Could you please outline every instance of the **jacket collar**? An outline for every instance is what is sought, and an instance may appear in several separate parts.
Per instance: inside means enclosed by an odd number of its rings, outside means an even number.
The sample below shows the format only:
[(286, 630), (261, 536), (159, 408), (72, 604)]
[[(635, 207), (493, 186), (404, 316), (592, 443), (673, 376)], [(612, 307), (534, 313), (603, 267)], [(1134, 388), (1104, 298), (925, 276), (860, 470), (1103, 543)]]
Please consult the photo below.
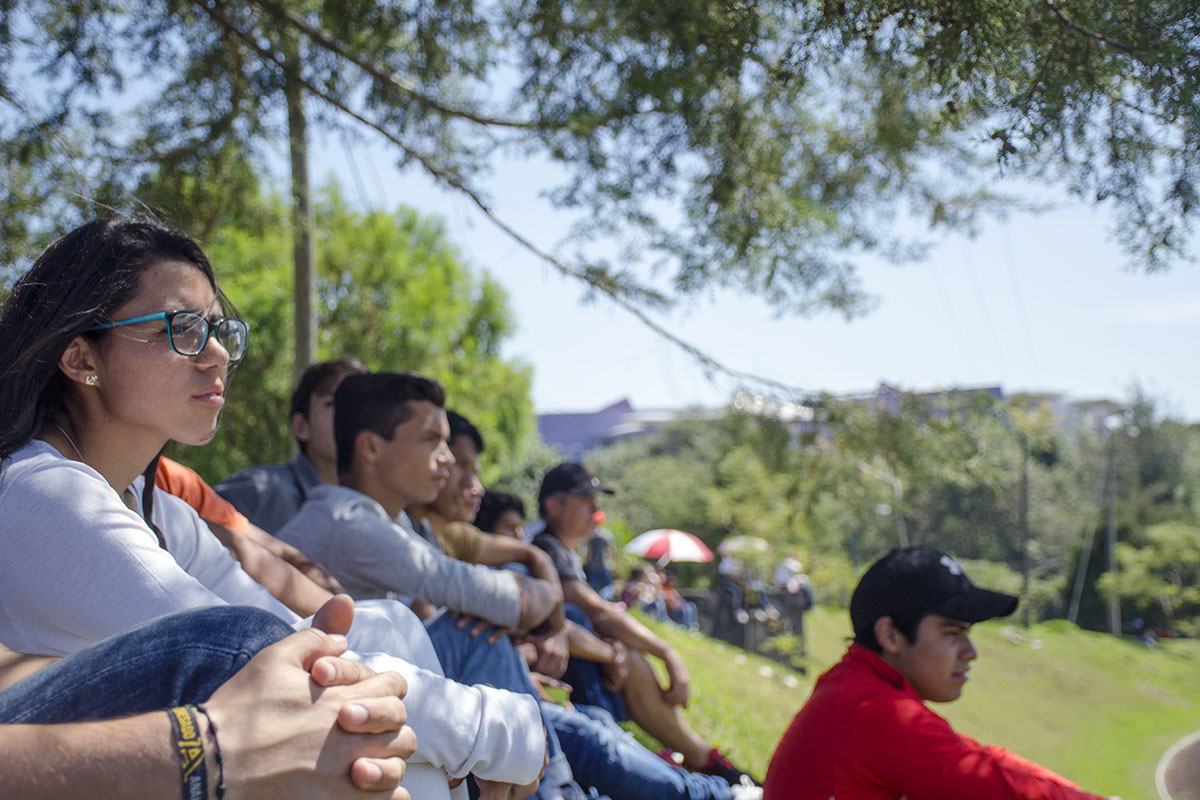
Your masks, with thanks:
[(307, 500), (313, 488), (320, 486), (323, 482), (315, 467), (302, 451), (289, 464), (295, 484), (299, 490), (303, 501)]

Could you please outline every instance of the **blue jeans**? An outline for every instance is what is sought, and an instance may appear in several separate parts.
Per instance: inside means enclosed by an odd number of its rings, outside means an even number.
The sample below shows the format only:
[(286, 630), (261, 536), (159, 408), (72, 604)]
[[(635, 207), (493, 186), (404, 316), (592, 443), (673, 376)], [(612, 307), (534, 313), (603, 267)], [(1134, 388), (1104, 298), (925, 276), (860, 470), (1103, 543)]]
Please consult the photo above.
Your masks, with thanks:
[(578, 706), (574, 712), (557, 705), (542, 702), (543, 717), (549, 720), (558, 737), (576, 779), (585, 789), (592, 788), (602, 795), (623, 800), (731, 800), (731, 786), (720, 777), (689, 772), (668, 763), (641, 745), (619, 726), (608, 712), (598, 707)]
[(292, 633), (292, 628), (270, 613), (253, 608), (222, 606), (165, 616), (142, 625), (58, 661), (0, 692), (0, 723), (56, 723), (110, 718), (154, 711), (186, 703), (203, 702), (263, 648)]
[(697, 609), (695, 603), (691, 601), (684, 601), (683, 605), (678, 608), (675, 613), (669, 613), (669, 619), (673, 622), (691, 630), (698, 630), (697, 615)]
[[(624, 721), (629, 719), (622, 695), (617, 692), (612, 692), (603, 686), (603, 677), (600, 665), (595, 662), (573, 657), (569, 660), (567, 669), (562, 680), (573, 688), (570, 699), (575, 705), (597, 706), (605, 710), (618, 721)], [(582, 609), (572, 604), (564, 604), (564, 613), (568, 619), (585, 628), (590, 632), (594, 632), (592, 624)]]
[[(485, 684), (493, 687), (530, 695), (540, 702), (523, 657), (513, 646), (507, 635), (494, 644), (488, 644), (486, 633), (473, 638), (467, 630), (459, 630), (453, 617), (447, 612), (429, 621), (426, 628), (446, 677), (464, 684)], [(547, 736), (547, 762), (538, 791), (534, 796), (540, 800), (556, 800), (563, 795), (561, 788), (572, 784), (572, 772), (552, 727), (543, 715)], [(566, 796), (573, 797), (573, 790), (567, 789)]]

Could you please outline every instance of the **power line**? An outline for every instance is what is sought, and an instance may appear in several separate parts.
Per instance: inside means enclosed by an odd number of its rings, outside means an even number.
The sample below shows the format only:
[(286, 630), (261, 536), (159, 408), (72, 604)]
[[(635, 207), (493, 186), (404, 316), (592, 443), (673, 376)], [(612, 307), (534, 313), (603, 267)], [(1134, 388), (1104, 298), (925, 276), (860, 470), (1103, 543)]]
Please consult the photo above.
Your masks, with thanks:
[(963, 244), (963, 262), (971, 284), (977, 305), (979, 309), (980, 318), (996, 352), (996, 356), (1002, 374), (1008, 373), (1003, 347), (991, 319), (987, 304), (984, 300), (977, 273), (976, 273), (969, 248)]
[(342, 144), (342, 149), (351, 172), (358, 192), (363, 209), (368, 212), (373, 211), (372, 206), (367, 196), (366, 188), (359, 170), (352, 150), (343, 139)]
[(1007, 227), (1002, 227), (1001, 231), (1003, 246), (1004, 262), (1011, 280), (1015, 302), (1020, 321), (1021, 331), (1033, 377), (1033, 383), (1041, 385), (1041, 373), (1031, 335), (1031, 328), (1023, 300), (1023, 293), (1014, 264), (1011, 239)]
[(949, 297), (941, 280), (939, 272), (934, 261), (930, 260), (928, 264), (937, 292), (945, 313), (954, 332), (954, 337), (962, 351), (969, 369), (974, 366), (975, 362), (966, 340), (953, 309)]

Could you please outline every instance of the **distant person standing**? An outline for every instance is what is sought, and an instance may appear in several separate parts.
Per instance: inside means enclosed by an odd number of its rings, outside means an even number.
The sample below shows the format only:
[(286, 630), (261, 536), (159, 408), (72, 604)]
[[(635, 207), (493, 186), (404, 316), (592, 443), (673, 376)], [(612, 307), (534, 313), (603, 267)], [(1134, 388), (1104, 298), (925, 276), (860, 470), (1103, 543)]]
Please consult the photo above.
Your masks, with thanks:
[(604, 521), (604, 511), (596, 511), (597, 527), (585, 544), (585, 557), (583, 561), (583, 568), (588, 584), (605, 600), (613, 600), (614, 563), (618, 554), (613, 533), (602, 526)]
[(802, 562), (793, 554), (789, 554), (776, 566), (772, 578), (772, 603), (780, 608), (790, 625), (792, 633), (799, 637), (801, 655), (805, 654), (803, 615), (812, 605), (812, 592), (810, 579), (804, 571)]
[(725, 553), (718, 564), (718, 586), (727, 599), (730, 618), (740, 625), (744, 625), (750, 618), (744, 608), (744, 594), (743, 583), (745, 575), (745, 567), (742, 561), (730, 553)]

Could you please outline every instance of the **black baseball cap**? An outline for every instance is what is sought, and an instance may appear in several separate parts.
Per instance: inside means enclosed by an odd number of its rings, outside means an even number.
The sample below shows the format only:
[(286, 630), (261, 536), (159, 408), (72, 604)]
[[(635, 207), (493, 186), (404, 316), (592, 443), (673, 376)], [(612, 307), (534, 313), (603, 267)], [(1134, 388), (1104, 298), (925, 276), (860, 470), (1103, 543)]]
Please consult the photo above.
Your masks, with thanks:
[(977, 587), (968, 579), (962, 565), (952, 557), (931, 546), (917, 546), (893, 550), (870, 567), (858, 583), (850, 602), (851, 622), (856, 633), (870, 629), (878, 618), (887, 616), (895, 618), (905, 613), (920, 609), (966, 623), (974, 623), (1011, 614), (1017, 607), (1018, 597)]
[(581, 465), (577, 463), (567, 462), (558, 465), (545, 474), (538, 495), (539, 506), (548, 496), (560, 493), (588, 496), (599, 493), (614, 494), (614, 490), (604, 485)]

